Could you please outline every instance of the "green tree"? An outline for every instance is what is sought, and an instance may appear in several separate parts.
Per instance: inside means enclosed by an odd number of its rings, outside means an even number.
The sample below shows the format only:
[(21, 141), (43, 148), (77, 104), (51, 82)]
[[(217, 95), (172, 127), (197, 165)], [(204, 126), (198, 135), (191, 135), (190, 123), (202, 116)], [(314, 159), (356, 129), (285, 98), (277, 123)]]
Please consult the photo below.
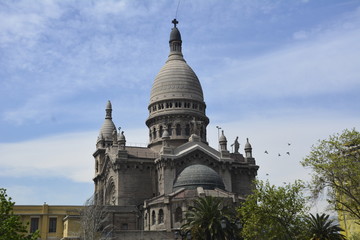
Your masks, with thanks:
[(322, 215), (316, 214), (316, 216), (315, 216), (311, 214), (310, 215), (307, 219), (307, 224), (308, 222), (307, 228), (311, 237), (311, 240), (342, 240), (346, 239), (345, 236), (340, 233), (340, 232), (344, 230), (337, 224), (334, 223), (333, 220), (329, 220), (329, 215), (323, 214)]
[(303, 195), (304, 184), (300, 181), (296, 181), (292, 184), (290, 183), (278, 187), (270, 184), (269, 181), (264, 182), (264, 181), (257, 180), (252, 194), (247, 197), (245, 201), (238, 210), (238, 212), (243, 224), (242, 235), (244, 239), (255, 240), (306, 239), (304, 236), (305, 229), (304, 228), (306, 212), (307, 212), (306, 199)]
[[(211, 240), (232, 239), (236, 236), (237, 232), (236, 225), (234, 224), (234, 220), (235, 214), (231, 209), (222, 206), (222, 199), (216, 198), (209, 196), (205, 197), (200, 197), (194, 201), (194, 206), (190, 210), (186, 212), (185, 217), (185, 223), (182, 227), (182, 232), (191, 232), (192, 239), (205, 240)], [(227, 224), (224, 226), (222, 226), (222, 222)]]
[(20, 220), (20, 216), (14, 215), (13, 212), (13, 207), (15, 203), (11, 201), (11, 197), (6, 194), (6, 189), (0, 187), (0, 240), (36, 240), (39, 236), (38, 232), (31, 234), (27, 234), (27, 230)]
[(302, 165), (311, 168), (313, 172), (312, 179), (310, 186), (312, 194), (315, 199), (327, 189), (327, 199), (331, 207), (335, 210), (345, 212), (347, 213), (360, 224), (360, 133), (354, 129), (350, 130), (345, 129), (341, 134), (336, 134), (331, 136), (325, 140), (319, 140), (318, 144), (313, 146), (308, 156), (302, 161)]

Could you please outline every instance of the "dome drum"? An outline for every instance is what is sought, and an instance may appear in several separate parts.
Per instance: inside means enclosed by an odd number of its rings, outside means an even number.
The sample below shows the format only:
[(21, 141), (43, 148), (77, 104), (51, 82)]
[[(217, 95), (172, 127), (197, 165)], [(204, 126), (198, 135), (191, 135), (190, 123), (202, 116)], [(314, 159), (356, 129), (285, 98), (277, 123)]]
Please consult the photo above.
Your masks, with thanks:
[(157, 113), (171, 111), (171, 112), (175, 111), (177, 112), (183, 110), (187, 111), (191, 110), (195, 112), (199, 112), (204, 115), (205, 115), (206, 104), (204, 102), (196, 101), (192, 101), (181, 99), (172, 99), (166, 101), (156, 102), (152, 104), (150, 104), (148, 108), (150, 116)]

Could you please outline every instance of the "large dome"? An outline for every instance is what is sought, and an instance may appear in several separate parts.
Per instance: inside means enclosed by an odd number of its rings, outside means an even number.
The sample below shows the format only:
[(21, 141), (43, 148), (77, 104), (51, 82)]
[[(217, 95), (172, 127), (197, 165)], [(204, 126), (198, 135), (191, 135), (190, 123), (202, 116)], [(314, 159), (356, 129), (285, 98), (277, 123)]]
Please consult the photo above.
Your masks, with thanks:
[(153, 83), (150, 95), (150, 99), (148, 107), (149, 115), (146, 121), (149, 131), (149, 136), (150, 142), (148, 146), (157, 151), (162, 147), (164, 129), (166, 129), (169, 135), (168, 144), (174, 147), (179, 146), (187, 142), (192, 134), (195, 134), (201, 138), (201, 141), (206, 142), (206, 127), (210, 121), (205, 114), (206, 106), (204, 100), (202, 88), (199, 80), (192, 68), (188, 65), (184, 59), (182, 52), (182, 43), (180, 31), (175, 25), (179, 22), (175, 19), (173, 20), (174, 26), (170, 34), (170, 38), (169, 42), (170, 52), (166, 62), (157, 75)]
[(174, 99), (183, 99), (196, 100), (202, 102), (204, 101), (203, 96), (203, 92), (198, 78), (194, 72), (188, 64), (184, 61), (182, 57), (174, 56), (175, 57), (170, 56), (168, 61), (166, 63), (161, 69), (154, 81), (151, 92), (150, 99), (150, 103), (151, 103), (163, 100)]
[(173, 188), (174, 191), (181, 188), (190, 189), (194, 189), (198, 187), (202, 187), (205, 189), (210, 189), (219, 188), (224, 190), (225, 188), (224, 184), (220, 176), (212, 169), (204, 165), (196, 164), (197, 165), (192, 165), (186, 168), (180, 173), (175, 182)]

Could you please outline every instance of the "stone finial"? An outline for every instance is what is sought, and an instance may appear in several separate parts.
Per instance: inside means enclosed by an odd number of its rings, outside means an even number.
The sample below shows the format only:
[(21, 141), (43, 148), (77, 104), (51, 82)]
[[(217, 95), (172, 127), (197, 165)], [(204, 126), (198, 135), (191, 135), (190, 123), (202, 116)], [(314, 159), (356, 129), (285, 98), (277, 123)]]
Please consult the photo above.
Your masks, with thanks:
[(105, 119), (112, 119), (112, 106), (110, 100), (108, 100), (106, 107), (106, 115)]
[(252, 148), (250, 142), (249, 144), (249, 140), (247, 137), (247, 141), (244, 148), (245, 152), (246, 158), (252, 158)]
[(222, 130), (222, 133), (219, 139), (220, 150), (223, 151), (227, 151), (227, 140), (224, 134), (224, 130)]

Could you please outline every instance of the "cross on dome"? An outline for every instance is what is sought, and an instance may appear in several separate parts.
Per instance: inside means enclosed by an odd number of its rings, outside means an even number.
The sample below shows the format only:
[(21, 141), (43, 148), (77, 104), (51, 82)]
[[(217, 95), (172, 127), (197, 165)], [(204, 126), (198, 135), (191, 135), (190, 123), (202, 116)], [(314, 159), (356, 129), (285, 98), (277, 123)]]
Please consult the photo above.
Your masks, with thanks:
[(172, 23), (174, 24), (174, 28), (176, 28), (176, 26), (179, 22), (175, 19), (177, 18), (173, 19)]

